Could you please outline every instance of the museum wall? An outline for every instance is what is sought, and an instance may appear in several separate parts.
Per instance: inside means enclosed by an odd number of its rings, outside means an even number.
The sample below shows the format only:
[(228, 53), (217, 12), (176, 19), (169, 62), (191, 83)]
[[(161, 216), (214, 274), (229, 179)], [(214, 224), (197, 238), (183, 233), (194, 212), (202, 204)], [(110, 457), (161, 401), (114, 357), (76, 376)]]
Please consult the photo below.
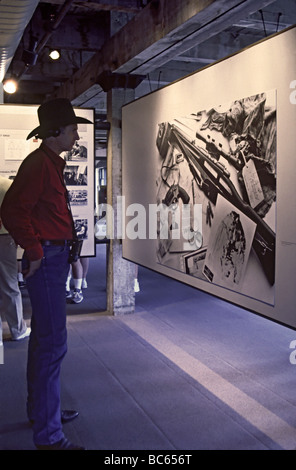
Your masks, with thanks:
[(296, 250), (295, 170), (296, 76), (296, 28), (293, 27), (258, 43), (125, 106), (122, 111), (123, 159), (123, 199), (119, 201), (124, 219), (122, 236), (123, 256), (127, 259), (294, 328), (296, 324), (295, 306)]

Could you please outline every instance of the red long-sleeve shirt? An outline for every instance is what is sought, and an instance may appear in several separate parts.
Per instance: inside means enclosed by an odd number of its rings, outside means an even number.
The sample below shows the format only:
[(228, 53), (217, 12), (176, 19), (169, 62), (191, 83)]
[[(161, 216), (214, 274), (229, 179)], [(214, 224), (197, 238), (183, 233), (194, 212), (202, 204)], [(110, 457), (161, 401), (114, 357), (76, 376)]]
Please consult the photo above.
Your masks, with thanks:
[(43, 250), (40, 240), (71, 240), (73, 236), (72, 216), (69, 210), (66, 199), (66, 191), (63, 181), (63, 172), (65, 163), (63, 159), (42, 143), (39, 148), (27, 156), (21, 165), (17, 174), (11, 186), (5, 196), (1, 208), (1, 217), (4, 225), (15, 241), (24, 249), (29, 260), (33, 261), (43, 257)]

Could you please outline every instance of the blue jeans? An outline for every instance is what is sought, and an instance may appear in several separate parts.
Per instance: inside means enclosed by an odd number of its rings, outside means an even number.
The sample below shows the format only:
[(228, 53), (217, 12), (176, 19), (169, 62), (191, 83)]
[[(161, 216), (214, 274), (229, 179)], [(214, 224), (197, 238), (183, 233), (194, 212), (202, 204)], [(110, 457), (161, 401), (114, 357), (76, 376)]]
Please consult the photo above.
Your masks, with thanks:
[(64, 437), (61, 421), (60, 392), (60, 367), (67, 350), (66, 311), (66, 305), (65, 286), (69, 267), (68, 258), (70, 249), (66, 246), (43, 246), (44, 257), (40, 268), (32, 276), (27, 279), (27, 286), (32, 308), (31, 331), (28, 352), (27, 374), (28, 394), (27, 410), (29, 419), (34, 421), (33, 428), (33, 437), (35, 445), (46, 445), (55, 443)]

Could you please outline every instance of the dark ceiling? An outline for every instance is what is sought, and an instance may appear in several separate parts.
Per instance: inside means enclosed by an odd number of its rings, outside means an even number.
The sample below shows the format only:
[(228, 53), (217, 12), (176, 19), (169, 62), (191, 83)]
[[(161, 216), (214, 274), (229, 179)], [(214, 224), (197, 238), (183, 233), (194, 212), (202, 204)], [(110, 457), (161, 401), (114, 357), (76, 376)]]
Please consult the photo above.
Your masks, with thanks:
[[(18, 77), (19, 91), (13, 95), (4, 94), (4, 103), (38, 104), (53, 94), (90, 60), (95, 53), (115, 34), (128, 23), (135, 20), (140, 12), (146, 8), (158, 7), (158, 1), (141, 0), (77, 1), (53, 0), (55, 1), (40, 1), (23, 34), (5, 77), (13, 75)], [(196, 42), (192, 39), (185, 50), (177, 50), (170, 57), (165, 56), (163, 62), (151, 62), (150, 67), (146, 67), (143, 81), (139, 93), (143, 95), (197, 70), (209, 64), (296, 23), (296, 0), (284, 0), (257, 2), (260, 9), (251, 5), (257, 3), (251, 0), (247, 0), (238, 4), (249, 4), (251, 13), (245, 17), (245, 8), (233, 9), (232, 21), (219, 26), (217, 33), (209, 26), (207, 34)], [(79, 99), (79, 105), (96, 108), (100, 112), (104, 112), (104, 92), (97, 86), (90, 93), (87, 89)], [(50, 48), (59, 48), (62, 57), (54, 63), (48, 56)], [(177, 40), (172, 36), (167, 39), (167, 45)], [(225, 9), (225, 1), (217, 0), (221, 7)], [(145, 63), (145, 50), (141, 59)], [(30, 65), (30, 61), (36, 60), (35, 65)], [(123, 47), (131, 47), (128, 41)], [(178, 38), (179, 44), (184, 39)], [(118, 50), (118, 56), (123, 51)]]

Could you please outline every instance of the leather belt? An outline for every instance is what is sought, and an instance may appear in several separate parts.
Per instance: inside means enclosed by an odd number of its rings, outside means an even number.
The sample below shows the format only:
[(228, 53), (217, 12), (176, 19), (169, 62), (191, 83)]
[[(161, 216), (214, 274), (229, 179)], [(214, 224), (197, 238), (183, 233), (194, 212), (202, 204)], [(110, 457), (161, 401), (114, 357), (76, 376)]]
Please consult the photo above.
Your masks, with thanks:
[(41, 240), (41, 244), (44, 246), (70, 246), (72, 244), (72, 240)]

